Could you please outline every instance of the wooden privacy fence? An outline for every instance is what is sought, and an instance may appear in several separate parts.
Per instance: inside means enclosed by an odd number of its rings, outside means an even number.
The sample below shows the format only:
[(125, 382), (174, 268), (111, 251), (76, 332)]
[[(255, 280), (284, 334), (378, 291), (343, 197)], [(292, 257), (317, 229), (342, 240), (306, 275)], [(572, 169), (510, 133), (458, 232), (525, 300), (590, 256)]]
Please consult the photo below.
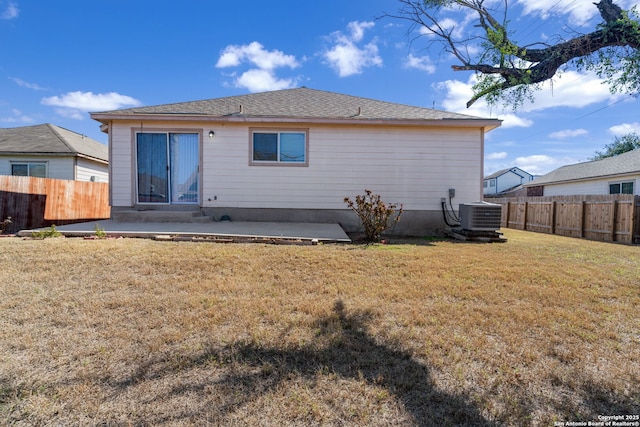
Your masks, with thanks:
[(44, 178), (0, 175), (0, 221), (12, 216), (12, 223), (6, 228), (6, 233), (10, 233), (25, 229), (49, 226), (53, 224), (60, 225), (93, 220), (106, 219), (110, 218), (110, 211), (108, 191), (109, 183), (84, 182)]
[(490, 199), (492, 203), (502, 204), (502, 227), (603, 241), (616, 242), (627, 244), (633, 244), (640, 243), (640, 196), (628, 195), (586, 195), (580, 196), (521, 197), (517, 198)]

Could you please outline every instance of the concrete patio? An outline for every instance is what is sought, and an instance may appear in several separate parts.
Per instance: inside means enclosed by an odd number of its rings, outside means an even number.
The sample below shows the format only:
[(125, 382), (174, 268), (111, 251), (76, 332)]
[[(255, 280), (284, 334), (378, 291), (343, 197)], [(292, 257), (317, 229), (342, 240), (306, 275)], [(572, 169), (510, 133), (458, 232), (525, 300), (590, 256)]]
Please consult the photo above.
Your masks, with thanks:
[[(262, 239), (270, 239), (282, 241), (298, 240), (303, 241), (334, 242), (347, 243), (352, 241), (338, 224), (318, 223), (253, 222), (241, 222), (221, 221), (197, 223), (167, 222), (125, 222), (109, 220), (96, 221), (57, 226), (57, 230), (66, 236), (72, 237), (95, 236), (96, 225), (110, 236), (168, 239), (175, 238), (212, 238), (241, 240)], [(36, 230), (22, 230), (17, 235), (28, 237)]]

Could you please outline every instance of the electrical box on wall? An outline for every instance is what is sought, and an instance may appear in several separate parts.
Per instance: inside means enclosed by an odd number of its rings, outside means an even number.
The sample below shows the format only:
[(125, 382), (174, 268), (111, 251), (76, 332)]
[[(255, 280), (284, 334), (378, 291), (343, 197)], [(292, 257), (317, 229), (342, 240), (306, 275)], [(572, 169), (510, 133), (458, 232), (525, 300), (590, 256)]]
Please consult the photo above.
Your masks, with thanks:
[(449, 198), (454, 198), (455, 196), (455, 189), (453, 188), (451, 188), (448, 190), (449, 194)]

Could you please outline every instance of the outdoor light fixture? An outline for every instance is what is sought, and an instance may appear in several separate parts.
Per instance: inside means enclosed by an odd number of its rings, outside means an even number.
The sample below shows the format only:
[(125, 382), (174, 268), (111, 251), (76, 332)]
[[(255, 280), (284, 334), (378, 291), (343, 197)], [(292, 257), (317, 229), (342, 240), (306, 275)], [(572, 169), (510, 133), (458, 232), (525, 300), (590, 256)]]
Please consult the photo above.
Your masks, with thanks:
[(208, 136), (210, 137), (208, 138), (213, 138), (215, 134), (213, 130), (210, 130)]

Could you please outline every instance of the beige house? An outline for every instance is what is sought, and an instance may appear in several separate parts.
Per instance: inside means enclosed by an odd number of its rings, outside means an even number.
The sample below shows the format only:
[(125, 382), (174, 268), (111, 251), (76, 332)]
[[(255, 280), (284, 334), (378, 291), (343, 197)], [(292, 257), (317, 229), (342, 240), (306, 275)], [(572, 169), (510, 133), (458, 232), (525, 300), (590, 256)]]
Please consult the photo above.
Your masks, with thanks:
[(0, 128), (0, 175), (32, 176), (36, 177), (83, 181), (108, 182), (108, 149), (106, 145), (85, 136), (52, 124), (41, 124), (30, 126), (11, 128)]
[(552, 196), (632, 194), (640, 195), (640, 148), (625, 153), (599, 160), (586, 162), (563, 166), (545, 175), (540, 177), (525, 185), (529, 195)]
[(390, 203), (403, 203), (405, 212), (394, 233), (419, 235), (444, 229), (441, 200), (454, 188), (456, 204), (482, 200), (484, 133), (501, 125), (499, 121), (304, 88), (299, 88), (207, 100), (92, 113), (91, 117), (100, 122), (109, 136), (112, 215), (133, 210), (149, 212), (156, 210), (178, 211), (191, 209), (219, 219), (224, 216), (239, 221), (339, 222), (347, 231), (358, 228), (360, 222), (342, 201), (369, 189)]

